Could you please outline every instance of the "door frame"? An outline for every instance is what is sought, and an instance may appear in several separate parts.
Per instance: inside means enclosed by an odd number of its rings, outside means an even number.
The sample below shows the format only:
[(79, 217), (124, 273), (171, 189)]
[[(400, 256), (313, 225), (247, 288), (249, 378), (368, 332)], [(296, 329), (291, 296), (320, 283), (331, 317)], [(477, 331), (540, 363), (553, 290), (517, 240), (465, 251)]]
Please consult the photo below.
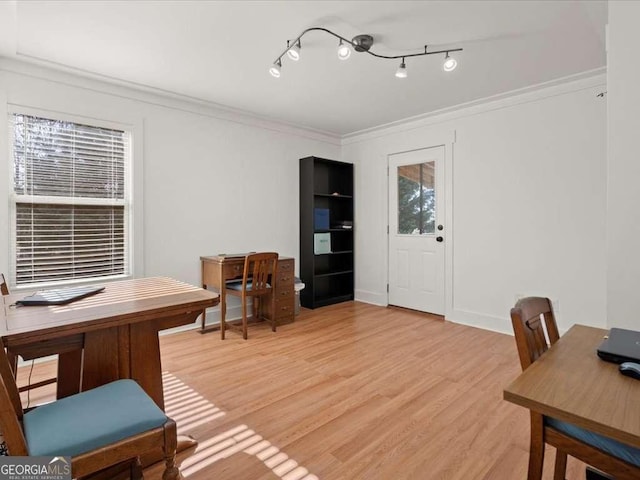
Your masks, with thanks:
[(453, 217), (453, 170), (454, 148), (456, 141), (456, 130), (450, 129), (429, 134), (415, 142), (403, 142), (399, 145), (388, 148), (384, 156), (387, 174), (386, 183), (387, 210), (386, 214), (387, 240), (385, 244), (385, 252), (386, 260), (385, 264), (387, 289), (386, 294), (386, 305), (389, 306), (389, 291), (388, 287), (390, 279), (389, 258), (390, 253), (389, 242), (389, 217), (392, 207), (389, 203), (390, 174), (389, 163), (390, 156), (425, 149), (442, 146), (444, 150), (444, 194), (445, 202), (443, 215), (445, 223), (444, 235), (445, 239), (444, 244), (444, 318), (449, 319), (453, 312), (453, 262), (454, 240)]

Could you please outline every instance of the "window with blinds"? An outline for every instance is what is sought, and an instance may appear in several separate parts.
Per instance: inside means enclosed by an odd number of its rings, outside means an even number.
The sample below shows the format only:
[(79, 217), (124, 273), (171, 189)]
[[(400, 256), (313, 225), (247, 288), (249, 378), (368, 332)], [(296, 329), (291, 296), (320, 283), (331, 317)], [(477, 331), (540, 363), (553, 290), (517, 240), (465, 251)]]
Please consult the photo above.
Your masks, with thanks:
[(13, 202), (15, 213), (12, 264), (12, 280), (15, 285), (28, 285), (127, 275), (129, 271), (128, 260), (128, 195), (126, 177), (130, 161), (130, 132), (22, 114), (12, 113), (10, 118), (13, 171)]

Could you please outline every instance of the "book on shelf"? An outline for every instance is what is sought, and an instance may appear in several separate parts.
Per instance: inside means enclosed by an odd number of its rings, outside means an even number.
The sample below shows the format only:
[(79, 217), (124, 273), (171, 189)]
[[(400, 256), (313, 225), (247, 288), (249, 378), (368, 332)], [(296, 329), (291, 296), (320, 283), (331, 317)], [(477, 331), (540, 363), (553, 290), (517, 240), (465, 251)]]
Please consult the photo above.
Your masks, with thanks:
[(328, 230), (330, 227), (330, 222), (329, 209), (323, 208), (314, 208), (314, 230)]
[(331, 253), (331, 238), (330, 233), (314, 233), (314, 254), (318, 255), (323, 254)]

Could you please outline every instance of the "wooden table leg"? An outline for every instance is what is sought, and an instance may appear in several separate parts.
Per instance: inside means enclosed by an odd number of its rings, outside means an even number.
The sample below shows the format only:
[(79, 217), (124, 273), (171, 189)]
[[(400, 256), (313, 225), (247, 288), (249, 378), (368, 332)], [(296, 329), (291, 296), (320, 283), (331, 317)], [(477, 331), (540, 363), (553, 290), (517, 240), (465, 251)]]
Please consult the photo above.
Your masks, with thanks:
[[(150, 321), (134, 323), (129, 325), (88, 332), (85, 337), (84, 367), (82, 382), (82, 389), (86, 390), (122, 378), (131, 378), (137, 382), (162, 410), (164, 410), (164, 397), (159, 339), (158, 334), (159, 328), (156, 323)], [(159, 448), (143, 456), (142, 462), (145, 467), (164, 459), (163, 452)], [(197, 441), (191, 437), (178, 436), (178, 452), (197, 446)], [(64, 360), (70, 362), (72, 358), (71, 354)]]
[(130, 325), (130, 349), (129, 354), (130, 358), (131, 378), (135, 379), (139, 384), (156, 403), (164, 411), (164, 396), (162, 380), (162, 372), (159, 341), (157, 327), (151, 322), (141, 322)]
[(78, 349), (68, 352), (60, 353), (58, 356), (56, 394), (57, 399), (68, 397), (79, 392), (81, 383), (83, 349)]
[[(143, 322), (130, 325), (130, 356), (131, 378), (135, 379), (163, 411), (164, 409), (164, 395), (162, 379), (162, 372), (159, 339), (157, 327), (152, 322)], [(145, 467), (164, 459), (164, 453), (160, 450), (147, 453), (140, 459)], [(178, 435), (177, 453), (196, 446), (198, 442), (191, 437)]]
[(225, 331), (226, 325), (225, 321), (226, 315), (226, 287), (224, 271), (224, 267), (220, 269), (219, 287), (220, 297), (220, 323), (221, 339), (225, 340)]
[(126, 372), (122, 372), (121, 363), (121, 348), (119, 348), (119, 327), (112, 327), (88, 332), (85, 334), (84, 353), (84, 357), (82, 365), (82, 391), (86, 391), (122, 378), (131, 378)]
[[(204, 262), (201, 261), (201, 280), (202, 288), (206, 290), (208, 286), (204, 283), (205, 279), (205, 267)], [(200, 333), (205, 333), (206, 321), (206, 308), (205, 308), (202, 313), (201, 318), (201, 326)]]
[[(200, 333), (205, 333), (206, 329), (206, 309), (202, 312), (201, 317), (201, 326)], [(203, 288), (206, 289), (206, 285), (203, 285)]]
[[(225, 279), (231, 275), (236, 270), (222, 263), (201, 261), (201, 283), (203, 289), (215, 289), (219, 294), (219, 300), (221, 320), (221, 325), (206, 325), (206, 309), (202, 312), (201, 327), (199, 331), (202, 334), (218, 330), (220, 328), (222, 332), (222, 321), (226, 312), (225, 283)], [(233, 270), (229, 271), (229, 267)]]

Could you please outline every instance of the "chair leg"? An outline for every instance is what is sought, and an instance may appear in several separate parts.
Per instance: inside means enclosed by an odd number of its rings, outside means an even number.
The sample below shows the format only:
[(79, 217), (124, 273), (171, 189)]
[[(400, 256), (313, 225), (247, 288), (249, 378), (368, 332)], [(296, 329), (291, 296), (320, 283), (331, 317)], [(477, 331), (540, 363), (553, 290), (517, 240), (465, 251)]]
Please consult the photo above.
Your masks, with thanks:
[(272, 332), (276, 332), (276, 319), (275, 321), (276, 316), (275, 297), (275, 293), (272, 294), (271, 305), (271, 313), (270, 317), (271, 322)]
[(556, 449), (556, 454), (554, 476), (554, 480), (565, 480), (567, 459), (567, 454), (559, 449)]
[(130, 468), (130, 476), (132, 480), (143, 480), (144, 478), (143, 473), (143, 469), (140, 457), (136, 457), (136, 458), (132, 463), (131, 467)]
[(173, 421), (169, 421), (165, 426), (165, 444), (163, 448), (165, 464), (165, 469), (163, 473), (162, 480), (179, 480), (183, 478), (178, 468), (175, 463), (177, 448), (177, 436), (176, 425)]
[(527, 480), (541, 480), (544, 460), (545, 447), (544, 442), (544, 427), (542, 415), (532, 412), (531, 413), (531, 423), (530, 446), (528, 474)]
[(243, 339), (247, 339), (248, 338), (247, 331), (247, 315), (246, 300), (247, 299), (243, 298), (242, 307), (242, 325)]
[(255, 296), (252, 299), (252, 308), (254, 321), (258, 321), (261, 316), (261, 312), (259, 310), (260, 303), (259, 302), (259, 297)]
[(183, 478), (178, 468), (175, 464), (175, 450), (173, 455), (169, 457), (169, 456), (165, 455), (165, 470), (163, 473), (162, 480), (179, 480)]
[(6, 353), (14, 378), (17, 378), (18, 355), (14, 354), (11, 350), (7, 349)]
[(220, 322), (221, 340), (225, 340), (226, 326), (226, 303), (225, 301), (225, 305), (221, 306), (220, 315), (221, 313)]

